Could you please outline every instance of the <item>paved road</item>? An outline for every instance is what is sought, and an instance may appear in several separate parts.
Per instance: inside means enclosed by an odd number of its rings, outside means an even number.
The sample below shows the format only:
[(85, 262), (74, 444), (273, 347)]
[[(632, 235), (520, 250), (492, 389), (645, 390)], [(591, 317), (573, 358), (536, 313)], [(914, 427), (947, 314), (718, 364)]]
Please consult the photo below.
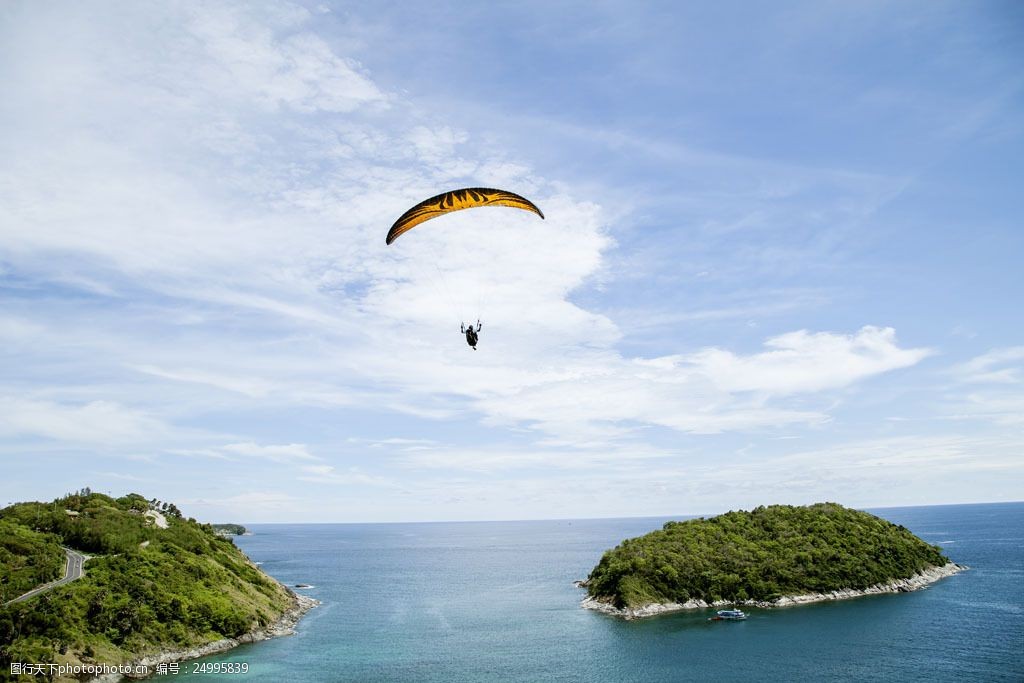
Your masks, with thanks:
[(67, 548), (64, 548), (67, 557), (65, 570), (65, 574), (62, 578), (40, 586), (4, 604), (10, 604), (23, 601), (57, 586), (65, 584), (82, 577), (84, 572), (83, 566), (87, 556)]

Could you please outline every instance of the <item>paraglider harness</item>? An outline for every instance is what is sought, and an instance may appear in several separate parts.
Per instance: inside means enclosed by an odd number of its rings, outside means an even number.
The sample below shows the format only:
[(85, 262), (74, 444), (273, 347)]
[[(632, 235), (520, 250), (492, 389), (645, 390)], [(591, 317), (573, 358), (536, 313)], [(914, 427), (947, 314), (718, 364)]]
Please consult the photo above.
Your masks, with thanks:
[(475, 351), (478, 340), (478, 334), (482, 327), (481, 323), (478, 318), (477, 324), (475, 330), (471, 323), (468, 327), (463, 323), (460, 328), (465, 335), (467, 342)]

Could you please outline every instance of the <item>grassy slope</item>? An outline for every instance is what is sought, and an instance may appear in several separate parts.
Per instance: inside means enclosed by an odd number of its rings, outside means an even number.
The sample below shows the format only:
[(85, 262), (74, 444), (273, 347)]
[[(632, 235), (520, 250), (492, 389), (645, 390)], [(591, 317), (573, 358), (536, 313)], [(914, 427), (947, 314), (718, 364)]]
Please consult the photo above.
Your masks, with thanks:
[[(29, 554), (6, 557), (1, 575), (16, 575), (30, 556), (57, 558), (63, 567), (63, 554), (56, 541), (95, 556), (86, 563), (86, 577), (21, 603), (0, 608), (0, 681), (10, 674), (9, 662), (43, 662), (90, 661), (120, 663), (157, 650), (188, 647), (242, 634), (256, 626), (268, 625), (292, 604), (286, 591), (252, 565), (230, 540), (218, 537), (211, 527), (168, 514), (168, 529), (158, 529), (142, 516), (149, 505), (141, 496), (131, 495), (116, 500), (99, 494), (70, 496), (50, 504), (22, 503), (0, 510), (0, 524), (15, 530)], [(65, 509), (79, 511), (78, 519), (66, 515)]]
[(712, 518), (667, 523), (662, 530), (629, 540), (606, 552), (587, 580), (589, 595), (610, 601), (617, 607), (635, 607), (653, 603), (684, 602), (691, 599), (714, 600), (768, 600), (784, 595), (803, 594), (849, 588), (858, 589), (889, 580), (908, 577), (929, 566), (943, 565), (948, 561), (936, 546), (929, 545), (903, 528), (869, 514), (832, 503), (823, 503), (804, 507), (780, 506), (760, 507), (750, 512), (731, 512)]

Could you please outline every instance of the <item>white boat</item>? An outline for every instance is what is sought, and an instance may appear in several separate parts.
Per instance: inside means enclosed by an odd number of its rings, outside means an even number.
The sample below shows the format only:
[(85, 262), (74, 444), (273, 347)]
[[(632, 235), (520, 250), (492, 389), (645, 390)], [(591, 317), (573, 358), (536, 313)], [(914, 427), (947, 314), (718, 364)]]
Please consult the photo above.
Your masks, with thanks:
[(728, 609), (726, 610), (719, 610), (714, 618), (713, 616), (710, 620), (743, 620), (747, 618), (747, 615), (739, 609)]

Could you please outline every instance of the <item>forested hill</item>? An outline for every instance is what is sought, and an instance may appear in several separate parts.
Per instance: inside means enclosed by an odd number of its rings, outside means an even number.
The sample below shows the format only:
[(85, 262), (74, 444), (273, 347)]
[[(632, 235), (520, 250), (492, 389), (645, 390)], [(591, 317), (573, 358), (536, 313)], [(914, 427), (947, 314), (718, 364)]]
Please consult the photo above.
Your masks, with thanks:
[(700, 600), (710, 603), (718, 601), (772, 600), (781, 596), (864, 588), (891, 580), (907, 578), (930, 566), (943, 566), (948, 562), (938, 547), (927, 544), (904, 528), (870, 514), (833, 503), (823, 503), (802, 507), (775, 505), (748, 511), (735, 511), (711, 518), (666, 523), (662, 529), (624, 542), (606, 552), (585, 583), (590, 596), (619, 608)]
[(84, 577), (20, 602), (0, 607), (0, 681), (8, 680), (11, 663), (120, 663), (162, 650), (187, 648), (242, 634), (271, 623), (295, 603), (288, 591), (254, 566), (230, 540), (218, 535), (210, 525), (183, 518), (175, 506), (132, 494), (117, 499), (85, 490), (48, 503), (18, 503), (0, 511), (0, 604), (63, 574), (65, 559), (62, 545), (89, 555)]

